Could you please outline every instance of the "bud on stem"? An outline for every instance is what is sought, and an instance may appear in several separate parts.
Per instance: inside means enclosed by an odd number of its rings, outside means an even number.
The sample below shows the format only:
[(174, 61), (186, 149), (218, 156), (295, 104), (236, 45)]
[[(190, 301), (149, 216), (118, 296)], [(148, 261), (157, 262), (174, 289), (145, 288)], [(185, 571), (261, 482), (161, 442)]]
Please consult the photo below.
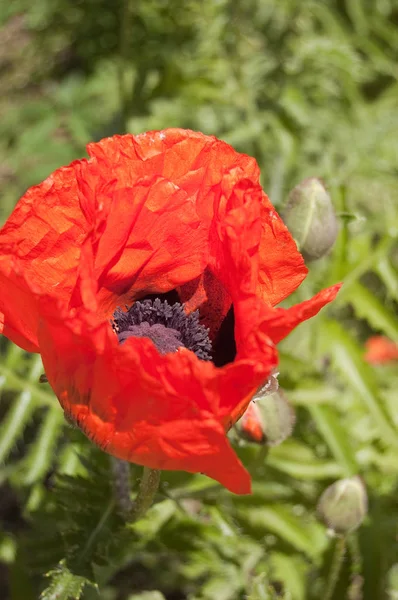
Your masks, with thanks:
[(307, 178), (293, 188), (289, 195), (288, 201), (282, 215), (284, 221), (297, 243), (299, 250), (307, 261), (317, 260), (327, 254), (334, 244), (338, 233), (338, 225), (331, 199), (322, 182), (316, 178)]
[(339, 534), (346, 534), (358, 528), (361, 524), (367, 512), (367, 496), (364, 484), (359, 476), (355, 476), (350, 478), (339, 480), (328, 487), (322, 494), (318, 503), (317, 509), (321, 518), (330, 529)]
[(279, 389), (276, 393), (263, 396), (257, 396), (250, 404), (242, 417), (237, 424), (237, 429), (241, 437), (249, 441), (260, 444), (270, 446), (280, 445), (292, 432), (295, 420), (295, 414), (293, 409), (282, 390)]

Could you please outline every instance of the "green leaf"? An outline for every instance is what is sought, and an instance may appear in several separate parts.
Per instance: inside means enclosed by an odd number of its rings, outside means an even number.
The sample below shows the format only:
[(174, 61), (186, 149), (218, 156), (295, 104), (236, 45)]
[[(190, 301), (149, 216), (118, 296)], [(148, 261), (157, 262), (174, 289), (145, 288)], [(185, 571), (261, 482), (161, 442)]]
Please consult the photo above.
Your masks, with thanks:
[(247, 600), (277, 600), (281, 598), (279, 594), (275, 590), (269, 586), (266, 576), (264, 572), (253, 579), (250, 592), (247, 597)]
[(19, 394), (17, 398), (13, 402), (13, 406), (9, 409), (7, 414), (0, 427), (0, 461), (4, 461), (12, 450), (18, 439), (21, 435), (30, 418), (33, 407), (33, 403), (32, 396), (29, 390), (25, 390)]
[[(41, 357), (38, 356), (32, 359), (32, 365), (28, 376), (20, 376), (15, 371), (18, 365), (13, 363), (9, 365), (7, 361), (0, 365), (0, 388), (9, 389), (16, 391), (28, 391), (39, 406), (52, 406), (56, 401), (53, 394), (45, 390), (46, 386), (38, 382), (40, 377), (43, 372)], [(19, 358), (20, 354), (12, 355), (13, 361)]]
[[(33, 395), (31, 387), (32, 382), (37, 381), (43, 369), (42, 366), (41, 358), (37, 357), (33, 361), (27, 376), (26, 377), (26, 383), (21, 380), (20, 394), (14, 399), (10, 408), (0, 427), (0, 462), (4, 461), (7, 457), (18, 439), (21, 435), (30, 418), (33, 407)], [(2, 383), (2, 387), (9, 387), (15, 379), (18, 379), (9, 368), (15, 365), (17, 361), (21, 359), (21, 353), (18, 348), (18, 351), (11, 350), (3, 365), (0, 365), (0, 374), (3, 378)]]
[(309, 408), (315, 405), (333, 404), (336, 400), (337, 390), (329, 385), (321, 385), (317, 384), (310, 387), (306, 387), (306, 380), (300, 382), (300, 386), (293, 390), (289, 390), (288, 395), (291, 402), (296, 405), (301, 405)]
[(202, 597), (207, 600), (235, 600), (243, 586), (243, 581), (238, 569), (234, 565), (225, 563), (222, 576), (213, 575), (202, 587), (201, 592)]
[(335, 462), (318, 459), (315, 455), (310, 447), (291, 439), (278, 446), (271, 449), (267, 457), (267, 465), (287, 474), (296, 479), (315, 480), (319, 480), (339, 477), (343, 475), (343, 470), (340, 465)]
[(268, 532), (272, 533), (283, 539), (297, 550), (305, 554), (315, 560), (320, 556), (326, 546), (327, 542), (323, 527), (319, 524), (306, 517), (295, 515), (290, 506), (286, 505), (268, 505), (268, 506), (248, 508), (246, 511), (237, 511), (241, 520), (255, 530), (258, 535)]
[(297, 479), (319, 480), (343, 476), (343, 471), (340, 465), (331, 461), (318, 460), (309, 462), (304, 464), (299, 461), (285, 459), (272, 456), (269, 456), (267, 460), (268, 465)]
[(306, 579), (308, 572), (308, 565), (305, 560), (298, 556), (291, 556), (273, 551), (270, 558), (271, 568), (271, 574), (272, 580), (282, 581), (284, 588), (288, 593), (292, 600), (307, 600), (306, 591), (307, 584)]
[(387, 289), (387, 290), (391, 298), (398, 302), (398, 274), (396, 270), (392, 266), (391, 262), (387, 256), (383, 256), (377, 263), (376, 271), (382, 280)]
[(161, 528), (173, 517), (177, 509), (176, 503), (172, 499), (167, 499), (152, 506), (147, 513), (147, 518), (138, 521), (131, 526), (141, 537), (149, 540), (156, 536)]
[[(348, 247), (348, 222), (343, 219), (340, 230), (333, 248), (332, 255), (329, 267), (329, 275), (327, 285), (331, 285), (343, 279), (347, 272), (349, 263), (347, 259)], [(347, 213), (347, 204), (346, 200), (347, 192), (347, 188), (345, 185), (341, 185), (335, 192), (333, 198), (340, 212)]]
[(398, 563), (393, 564), (388, 573), (388, 594), (389, 600), (398, 600)]
[(23, 480), (25, 485), (31, 485), (43, 477), (50, 466), (54, 459), (53, 451), (60, 432), (65, 423), (62, 409), (56, 403), (54, 407), (47, 409), (46, 415), (42, 422), (39, 432), (27, 455), (23, 465), (24, 471), (24, 475)]
[(83, 577), (75, 575), (66, 567), (65, 561), (61, 561), (56, 568), (48, 572), (46, 575), (50, 580), (48, 587), (44, 590), (40, 596), (40, 600), (78, 600), (81, 598), (85, 585), (91, 585), (95, 587), (94, 583)]
[(372, 368), (362, 360), (362, 350), (354, 340), (344, 329), (340, 324), (335, 321), (323, 319), (321, 326), (320, 338), (327, 352), (331, 354), (336, 368), (344, 377), (348, 386), (354, 390), (359, 400), (363, 402), (379, 430), (381, 439), (393, 445), (398, 447), (398, 433), (392, 424), (392, 420), (378, 392), (378, 386)]
[(334, 456), (343, 469), (343, 475), (347, 477), (357, 473), (358, 469), (355, 456), (347, 430), (344, 427), (340, 416), (334, 408), (327, 406), (312, 405), (307, 407), (321, 434), (325, 440)]
[(364, 286), (361, 283), (357, 282), (350, 286), (349, 290), (344, 296), (344, 301), (350, 303), (353, 307), (357, 317), (366, 319), (374, 329), (383, 331), (390, 338), (398, 341), (398, 319), (385, 305)]
[(7, 564), (10, 564), (14, 562), (17, 548), (16, 541), (9, 533), (5, 533), (0, 530), (0, 562)]
[[(359, 250), (360, 260), (345, 274), (343, 279), (344, 283), (335, 302), (342, 303), (352, 286), (358, 282), (361, 276), (375, 268), (380, 260), (389, 253), (394, 243), (394, 239), (390, 235), (386, 234), (381, 239), (375, 247), (365, 252), (363, 248)], [(331, 283), (336, 283), (338, 277), (330, 280)], [(370, 246), (370, 242), (366, 238), (367, 246)], [(346, 264), (350, 264), (348, 260)]]

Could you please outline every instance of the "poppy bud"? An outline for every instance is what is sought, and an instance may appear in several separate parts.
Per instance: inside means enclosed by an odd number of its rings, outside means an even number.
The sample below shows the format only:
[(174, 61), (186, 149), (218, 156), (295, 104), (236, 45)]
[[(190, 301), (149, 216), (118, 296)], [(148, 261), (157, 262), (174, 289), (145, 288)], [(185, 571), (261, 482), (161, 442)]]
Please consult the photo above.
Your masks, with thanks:
[(270, 395), (259, 397), (252, 401), (244, 414), (237, 424), (237, 428), (240, 435), (245, 439), (252, 442), (272, 446), (281, 444), (292, 432), (295, 420), (295, 415), (292, 407), (280, 389), (275, 393)]
[(367, 512), (367, 496), (364, 484), (359, 476), (353, 476), (353, 477), (340, 480), (334, 483), (327, 488), (320, 497), (317, 508), (319, 514), (321, 518), (330, 529), (337, 533), (344, 534), (356, 529), (360, 526)]
[(293, 188), (289, 195), (287, 203), (283, 213), (283, 220), (293, 236), (306, 261), (316, 260), (327, 254), (334, 244), (338, 233), (338, 224), (331, 199), (322, 182), (316, 178), (307, 178)]

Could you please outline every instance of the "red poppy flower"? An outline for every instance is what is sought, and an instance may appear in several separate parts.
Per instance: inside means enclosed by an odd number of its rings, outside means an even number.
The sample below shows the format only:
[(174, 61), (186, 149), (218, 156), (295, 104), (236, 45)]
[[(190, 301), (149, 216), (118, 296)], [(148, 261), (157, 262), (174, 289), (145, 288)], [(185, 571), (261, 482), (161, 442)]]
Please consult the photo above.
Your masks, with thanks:
[(391, 340), (381, 335), (376, 335), (369, 338), (365, 345), (366, 351), (364, 358), (368, 363), (376, 365), (398, 360), (398, 344)]
[(41, 353), (47, 377), (67, 415), (97, 444), (114, 456), (153, 468), (203, 472), (237, 493), (250, 492), (250, 477), (228, 443), (225, 432), (241, 416), (257, 388), (265, 382), (278, 361), (275, 344), (337, 295), (337, 285), (290, 309), (272, 308), (296, 289), (307, 273), (294, 241), (259, 185), (259, 168), (254, 160), (213, 137), (190, 131), (171, 129), (138, 135), (115, 136), (87, 146), (90, 157), (60, 169), (24, 195), (0, 233), (0, 305), (4, 335), (26, 350)]

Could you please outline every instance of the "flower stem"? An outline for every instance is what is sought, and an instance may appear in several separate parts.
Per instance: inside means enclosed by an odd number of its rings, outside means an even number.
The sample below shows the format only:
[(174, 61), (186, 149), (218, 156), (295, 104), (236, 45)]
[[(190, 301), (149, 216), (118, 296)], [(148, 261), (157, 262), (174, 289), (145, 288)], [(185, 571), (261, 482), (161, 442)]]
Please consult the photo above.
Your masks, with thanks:
[(362, 558), (359, 545), (357, 532), (353, 532), (348, 539), (348, 547), (351, 558), (351, 580), (348, 592), (348, 596), (349, 600), (362, 600), (363, 596), (362, 588), (363, 586), (363, 581), (362, 571), (363, 569)]
[(134, 522), (140, 519), (145, 514), (152, 504), (160, 483), (160, 471), (155, 469), (150, 469), (144, 466), (142, 477), (137, 495), (132, 507), (129, 518), (129, 522)]
[(269, 446), (265, 445), (263, 445), (258, 452), (255, 459), (255, 467), (262, 467), (268, 455), (269, 451)]
[(128, 518), (132, 510), (133, 506), (130, 496), (130, 467), (128, 462), (116, 458), (112, 456), (111, 459), (111, 467), (113, 479), (113, 486), (115, 499), (120, 513), (127, 518)]
[(342, 536), (338, 538), (337, 537), (334, 552), (328, 578), (326, 584), (325, 591), (323, 596), (323, 600), (331, 600), (337, 584), (344, 558), (346, 545), (346, 536)]

